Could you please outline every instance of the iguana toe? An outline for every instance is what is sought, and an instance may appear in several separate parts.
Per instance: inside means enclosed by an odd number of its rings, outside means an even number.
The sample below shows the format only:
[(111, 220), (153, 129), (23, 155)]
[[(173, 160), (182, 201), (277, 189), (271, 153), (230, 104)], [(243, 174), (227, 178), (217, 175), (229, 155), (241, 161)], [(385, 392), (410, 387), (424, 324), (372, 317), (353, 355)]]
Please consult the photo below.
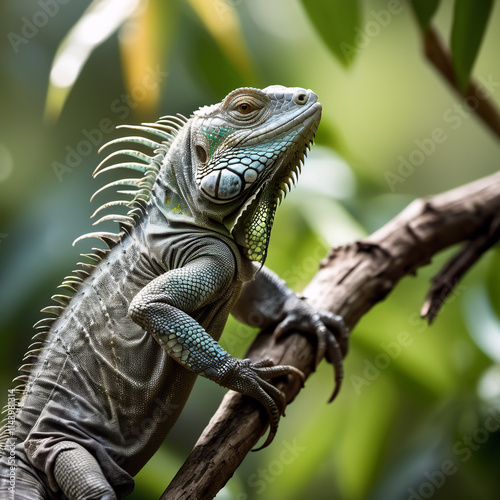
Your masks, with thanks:
[(223, 376), (219, 382), (223, 386), (237, 391), (241, 393), (252, 397), (259, 401), (264, 407), (268, 415), (270, 422), (270, 429), (269, 434), (264, 444), (258, 449), (262, 449), (270, 444), (276, 434), (280, 418), (284, 413), (286, 405), (286, 399), (284, 393), (267, 381), (281, 376), (290, 375), (298, 376), (302, 382), (305, 378), (303, 373), (298, 369), (292, 366), (286, 365), (274, 365), (270, 359), (265, 359), (254, 363), (249, 359), (240, 360), (242, 359), (232, 358), (233, 365), (227, 373)]
[(324, 357), (333, 365), (335, 377), (335, 385), (333, 393), (329, 400), (330, 403), (339, 393), (343, 377), (343, 360), (348, 350), (348, 332), (342, 317), (326, 311), (318, 311), (309, 306), (306, 302), (296, 297), (292, 297), (293, 303), (287, 304), (286, 314), (285, 318), (275, 328), (274, 335), (278, 339), (285, 333), (293, 331), (299, 331), (316, 336), (317, 342), (315, 364), (315, 368)]

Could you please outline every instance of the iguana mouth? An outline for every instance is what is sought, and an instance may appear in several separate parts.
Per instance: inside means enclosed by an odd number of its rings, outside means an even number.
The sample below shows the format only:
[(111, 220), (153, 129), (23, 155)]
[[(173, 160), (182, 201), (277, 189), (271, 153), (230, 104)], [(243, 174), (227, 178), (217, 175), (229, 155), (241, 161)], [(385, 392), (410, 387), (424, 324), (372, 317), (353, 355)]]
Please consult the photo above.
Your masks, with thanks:
[[(274, 163), (272, 172), (268, 177), (264, 177), (254, 191), (254, 195), (250, 199), (257, 197), (271, 185), (275, 185), (273, 192), (273, 197), (280, 203), (295, 184), (301, 171), (302, 164), (313, 142), (316, 131), (318, 127), (321, 115), (322, 107), (320, 103), (314, 102), (315, 103), (294, 119), (282, 126), (285, 133), (300, 126), (300, 131), (293, 139), (295, 146), (291, 151), (287, 148), (286, 154), (279, 156)], [(266, 132), (267, 136), (279, 128), (275, 127), (276, 129)], [(263, 135), (261, 133), (256, 139), (262, 139)]]
[[(313, 142), (315, 134), (320, 120), (322, 108), (321, 103), (315, 102), (308, 110), (305, 118), (301, 115), (302, 120), (300, 123), (301, 128), (300, 133), (296, 138), (297, 148), (292, 152), (292, 156), (288, 162), (284, 162), (280, 165), (276, 165), (274, 171), (269, 180), (270, 183), (276, 183), (279, 191), (276, 195), (280, 202), (288, 192), (295, 184), (300, 173), (302, 164)], [(291, 128), (298, 125), (294, 124)], [(302, 142), (299, 138), (302, 137)]]

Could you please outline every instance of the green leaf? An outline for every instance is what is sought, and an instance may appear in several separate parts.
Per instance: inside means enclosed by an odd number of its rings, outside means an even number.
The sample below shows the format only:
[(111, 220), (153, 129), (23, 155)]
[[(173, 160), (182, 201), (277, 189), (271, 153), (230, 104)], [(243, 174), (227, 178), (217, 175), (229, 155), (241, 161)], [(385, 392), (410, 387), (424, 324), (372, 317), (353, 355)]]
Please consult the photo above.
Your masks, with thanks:
[(360, 30), (360, 15), (358, 1), (354, 0), (347, 1), (343, 0), (300, 0), (311, 21), (315, 27), (318, 34), (323, 40), (333, 54), (345, 67), (349, 66), (360, 49), (356, 44), (356, 39), (359, 35), (356, 29)]
[(483, 0), (479, 1), (469, 0), (456, 0), (455, 5), (453, 22), (451, 36), (451, 42), (452, 62), (458, 87), (463, 93), (467, 88), (471, 72), (479, 50), (484, 34), (493, 4), (493, 0)]
[(233, 66), (249, 81), (254, 81), (256, 73), (244, 38), (238, 13), (232, 2), (228, 0), (187, 0), (204, 25)]
[(437, 10), (441, 0), (412, 0), (412, 6), (420, 26), (424, 31), (428, 30), (431, 20)]
[(172, 0), (150, 0), (147, 4), (147, 8), (141, 8), (133, 15), (129, 22), (125, 21), (124, 28), (120, 30), (118, 39), (120, 50), (123, 74), (123, 82), (128, 95), (133, 95), (141, 92), (140, 104), (135, 109), (135, 114), (143, 117), (158, 116), (161, 89), (165, 87), (165, 81), (168, 77), (166, 73), (159, 70), (161, 64), (162, 69), (167, 68), (169, 52), (178, 21), (178, 14), (177, 3)]
[(67, 99), (83, 68), (93, 51), (117, 31), (137, 10), (141, 4), (141, 0), (93, 0), (77, 22), (71, 27), (68, 33), (59, 45), (52, 64), (45, 105), (45, 116), (50, 119), (57, 120)]

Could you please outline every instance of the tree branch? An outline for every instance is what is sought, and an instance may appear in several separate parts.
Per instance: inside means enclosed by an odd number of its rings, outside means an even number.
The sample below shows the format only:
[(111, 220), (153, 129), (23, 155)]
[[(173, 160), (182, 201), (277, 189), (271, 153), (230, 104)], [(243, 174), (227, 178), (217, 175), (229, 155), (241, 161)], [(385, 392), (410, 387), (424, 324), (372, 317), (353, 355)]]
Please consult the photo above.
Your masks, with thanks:
[(433, 279), (433, 282), (420, 313), (422, 317), (427, 319), (430, 325), (434, 320), (445, 300), (462, 277), (478, 259), (500, 239), (500, 216), (499, 213), (485, 229), (485, 234), (478, 236), (477, 238), (466, 243), (462, 249), (449, 261)]
[[(321, 268), (303, 293), (314, 306), (343, 316), (350, 330), (372, 306), (385, 298), (403, 276), (415, 273), (418, 268), (429, 263), (434, 255), (443, 249), (464, 241), (472, 242), (466, 248), (474, 248), (474, 242), (487, 240), (490, 246), (498, 235), (498, 214), (500, 210), (500, 172), (488, 177), (436, 196), (415, 201), (391, 221), (366, 239), (333, 249), (321, 264)], [(255, 401), (230, 391), (206, 428), (186, 461), (162, 496), (161, 500), (194, 498), (201, 499), (212, 499), (232, 475), (243, 459), (265, 432), (267, 425), (266, 416)], [(314, 347), (305, 336), (298, 334), (289, 335), (277, 342), (270, 332), (262, 332), (249, 349), (249, 357), (255, 360), (269, 357), (277, 363), (297, 366), (308, 376), (313, 370), (315, 354)], [(300, 385), (291, 377), (278, 385), (290, 402), (299, 393)], [(459, 265), (460, 273), (454, 272), (454, 276), (462, 275), (477, 259), (467, 258)], [(483, 243), (473, 253), (479, 256), (486, 247)]]
[(437, 32), (431, 27), (426, 31), (422, 32), (424, 51), (427, 58), (455, 91), (463, 98), (465, 103), (474, 110), (475, 113), (484, 123), (497, 138), (500, 138), (500, 115), (494, 103), (489, 96), (490, 90), (483, 88), (475, 80), (471, 78), (467, 91), (463, 94), (458, 87), (449, 53), (441, 41)]

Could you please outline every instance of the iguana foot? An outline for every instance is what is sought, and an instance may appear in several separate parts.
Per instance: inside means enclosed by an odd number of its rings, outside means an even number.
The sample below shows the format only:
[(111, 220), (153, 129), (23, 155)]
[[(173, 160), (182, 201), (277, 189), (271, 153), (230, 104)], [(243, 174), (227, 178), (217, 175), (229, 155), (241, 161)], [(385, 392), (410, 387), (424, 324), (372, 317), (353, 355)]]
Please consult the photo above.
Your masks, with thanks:
[(271, 359), (265, 359), (254, 363), (249, 359), (243, 359), (231, 358), (232, 365), (222, 378), (218, 381), (220, 385), (257, 399), (265, 408), (270, 420), (270, 430), (267, 438), (264, 444), (258, 449), (262, 449), (270, 444), (276, 435), (280, 418), (284, 413), (286, 405), (286, 399), (284, 393), (268, 382), (268, 380), (278, 377), (291, 374), (297, 376), (303, 381), (305, 378), (303, 372), (293, 366), (283, 365), (274, 365)]
[(334, 366), (335, 386), (329, 402), (333, 401), (340, 390), (343, 378), (343, 359), (347, 353), (349, 337), (343, 318), (327, 311), (316, 310), (301, 298), (294, 296), (285, 303), (286, 316), (275, 328), (274, 334), (277, 339), (287, 332), (298, 331), (314, 335), (317, 339), (317, 345), (315, 365), (316, 367), (324, 356)]

